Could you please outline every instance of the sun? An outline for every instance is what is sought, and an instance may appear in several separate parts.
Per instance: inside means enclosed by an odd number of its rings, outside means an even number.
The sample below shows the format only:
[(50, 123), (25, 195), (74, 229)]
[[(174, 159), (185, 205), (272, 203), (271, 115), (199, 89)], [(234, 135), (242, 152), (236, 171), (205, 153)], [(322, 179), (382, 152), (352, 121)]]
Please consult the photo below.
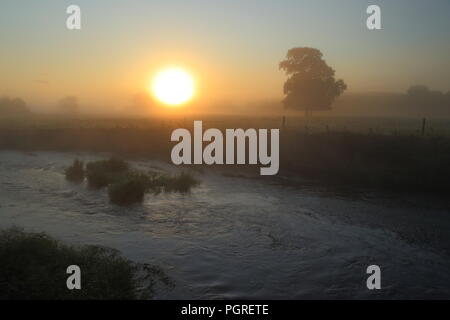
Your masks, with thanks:
[(160, 101), (168, 105), (176, 106), (187, 102), (193, 97), (195, 89), (193, 77), (189, 73), (182, 69), (178, 68), (168, 68), (158, 73), (154, 78), (151, 86), (151, 90), (154, 96)]

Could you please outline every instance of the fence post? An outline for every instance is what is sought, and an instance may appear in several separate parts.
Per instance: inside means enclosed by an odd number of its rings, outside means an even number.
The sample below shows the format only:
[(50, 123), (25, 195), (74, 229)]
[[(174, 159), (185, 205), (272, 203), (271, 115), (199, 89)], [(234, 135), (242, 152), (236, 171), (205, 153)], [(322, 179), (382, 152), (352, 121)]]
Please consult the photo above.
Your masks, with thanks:
[(422, 136), (426, 135), (425, 134), (426, 122), (426, 118), (423, 118), (422, 121), (421, 137)]

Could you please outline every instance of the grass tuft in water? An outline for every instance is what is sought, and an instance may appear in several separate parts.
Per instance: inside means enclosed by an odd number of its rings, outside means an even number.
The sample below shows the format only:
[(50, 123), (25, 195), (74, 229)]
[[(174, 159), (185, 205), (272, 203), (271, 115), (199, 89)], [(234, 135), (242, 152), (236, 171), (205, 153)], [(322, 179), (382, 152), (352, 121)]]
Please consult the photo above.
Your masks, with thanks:
[(121, 177), (121, 178), (109, 185), (108, 189), (108, 193), (110, 201), (115, 204), (120, 205), (130, 205), (134, 203), (142, 202), (146, 191), (147, 191), (149, 183), (149, 179), (146, 175), (138, 173), (130, 173)]
[(86, 174), (89, 186), (93, 188), (102, 188), (107, 186), (115, 181), (119, 175), (125, 174), (129, 169), (128, 163), (123, 160), (115, 158), (111, 158), (107, 160), (102, 160), (91, 162), (86, 165)]
[(65, 176), (67, 180), (73, 182), (77, 183), (81, 183), (84, 179), (85, 175), (84, 164), (83, 162), (77, 159), (75, 159), (72, 165), (65, 169)]
[(83, 162), (76, 159), (71, 167), (66, 169), (66, 175), (67, 179), (72, 181), (74, 179), (81, 182), (86, 175), (89, 187), (98, 189), (108, 187), (108, 194), (111, 202), (118, 205), (129, 205), (142, 202), (144, 198), (145, 193), (150, 192), (157, 194), (164, 192), (177, 192), (184, 193), (189, 192), (191, 188), (200, 183), (189, 172), (183, 172), (174, 175), (154, 173), (156, 172), (143, 173), (137, 170), (133, 170), (127, 162), (123, 160), (115, 158), (106, 159), (87, 163), (85, 171), (83, 168)]
[(153, 177), (151, 181), (154, 187), (158, 188), (162, 188), (163, 192), (177, 192), (184, 193), (189, 192), (191, 188), (199, 184), (199, 181), (194, 178), (193, 175), (187, 172), (182, 172), (175, 175), (169, 175), (165, 174)]

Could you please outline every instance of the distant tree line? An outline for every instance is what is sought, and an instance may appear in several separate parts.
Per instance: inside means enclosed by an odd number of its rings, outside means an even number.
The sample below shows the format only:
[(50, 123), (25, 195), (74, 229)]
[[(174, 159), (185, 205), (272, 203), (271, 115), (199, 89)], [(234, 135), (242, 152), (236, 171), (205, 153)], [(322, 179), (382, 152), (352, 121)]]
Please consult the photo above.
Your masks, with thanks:
[(440, 91), (432, 90), (422, 85), (413, 85), (403, 93), (385, 92), (381, 92), (351, 93), (344, 95), (336, 101), (335, 106), (329, 115), (351, 116), (404, 117), (425, 117), (450, 118), (450, 93), (444, 93)]
[(450, 107), (450, 91), (444, 93), (441, 91), (434, 90), (430, 90), (427, 86), (423, 85), (412, 85), (407, 91), (407, 96), (411, 105), (422, 107), (434, 107), (445, 106)]
[(25, 101), (19, 98), (0, 97), (0, 116), (21, 115), (25, 115), (30, 113), (30, 112)]
[[(335, 71), (326, 63), (320, 50), (307, 47), (299, 47), (288, 50), (286, 58), (279, 63), (279, 68), (285, 72), (288, 77), (283, 88), (285, 96), (282, 102), (285, 108), (295, 111), (304, 111), (306, 116), (311, 115), (313, 111), (321, 111), (330, 110), (336, 99), (346, 90), (347, 86), (343, 80), (335, 78)], [(430, 89), (424, 85), (412, 85), (405, 94), (397, 93), (380, 93), (352, 94), (342, 97), (337, 103), (337, 108), (347, 112), (383, 116), (398, 114), (417, 116), (450, 116), (450, 90), (446, 93)]]
[(75, 96), (66, 96), (64, 97), (58, 101), (58, 106), (57, 104), (58, 109), (61, 113), (71, 115), (79, 113), (79, 105), (78, 98)]

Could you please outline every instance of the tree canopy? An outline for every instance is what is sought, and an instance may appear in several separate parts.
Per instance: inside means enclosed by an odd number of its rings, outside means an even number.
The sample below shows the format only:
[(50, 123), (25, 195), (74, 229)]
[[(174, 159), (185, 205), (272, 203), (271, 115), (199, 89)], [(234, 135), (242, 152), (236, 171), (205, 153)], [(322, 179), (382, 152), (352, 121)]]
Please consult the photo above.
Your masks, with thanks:
[(79, 112), (79, 107), (78, 98), (74, 96), (64, 96), (58, 103), (58, 107), (61, 112), (68, 114), (75, 114)]
[(444, 113), (448, 113), (450, 106), (450, 91), (446, 93), (438, 90), (432, 90), (428, 87), (424, 85), (414, 85), (409, 87), (406, 94), (409, 107), (414, 108), (423, 112), (427, 112), (439, 110)]
[(27, 105), (22, 99), (18, 98), (0, 97), (0, 115), (21, 115), (28, 114), (29, 112)]
[(286, 72), (288, 78), (284, 85), (284, 93), (286, 96), (283, 101), (284, 107), (300, 110), (305, 110), (306, 114), (314, 110), (329, 110), (336, 97), (340, 96), (346, 89), (347, 87), (343, 80), (335, 80), (335, 72), (322, 58), (322, 54), (319, 49), (304, 47), (290, 49), (287, 54), (286, 59), (280, 62), (279, 68)]

